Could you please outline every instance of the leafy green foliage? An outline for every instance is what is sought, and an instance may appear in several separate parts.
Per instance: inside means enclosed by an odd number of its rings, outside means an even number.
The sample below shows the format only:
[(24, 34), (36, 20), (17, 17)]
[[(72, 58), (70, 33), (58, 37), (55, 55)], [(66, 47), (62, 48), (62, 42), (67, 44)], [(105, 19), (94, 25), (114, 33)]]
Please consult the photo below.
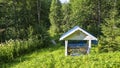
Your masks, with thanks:
[[(0, 66), (3, 67), (9, 68), (7, 67), (14, 68), (24, 68), (22, 67), (29, 68), (35, 68), (33, 67), (40, 68), (62, 68), (60, 67), (65, 68), (97, 68), (95, 67), (100, 68), (116, 68), (120, 66), (119, 64), (120, 62), (120, 53), (118, 52), (102, 53), (100, 54), (91, 52), (91, 54), (89, 55), (73, 56), (69, 56), (65, 57), (64, 54), (64, 47), (62, 46), (63, 47), (59, 46), (52, 46), (52, 47), (45, 49), (47, 48), (43, 49), (42, 49), (38, 51), (33, 52), (32, 54), (28, 54), (24, 56), (22, 56), (16, 59), (12, 62), (11, 63), (1, 64)], [(16, 63), (17, 61), (17, 65)]]
[[(64, 18), (65, 18), (66, 18), (66, 15), (67, 17), (67, 19), (65, 19), (66, 21), (64, 22), (66, 22), (64, 26), (63, 24), (64, 31), (65, 30), (71, 29), (70, 28), (75, 26), (78, 25), (82, 28), (86, 30), (92, 34), (96, 36), (100, 35), (97, 33), (101, 31), (98, 30), (101, 28), (98, 27), (100, 23), (98, 23), (98, 16), (99, 18), (98, 13), (98, 7), (96, 6), (98, 6), (97, 2), (99, 1), (97, 0), (93, 0), (95, 1), (89, 0), (70, 0), (70, 3), (66, 4), (68, 5), (67, 8), (68, 6), (67, 10), (68, 14), (67, 12)], [(65, 6), (64, 3), (63, 6)], [(63, 22), (64, 20), (63, 18)]]
[(119, 47), (120, 44), (118, 42), (120, 35), (119, 31), (120, 33), (120, 29), (117, 25), (117, 24), (119, 20), (117, 17), (117, 11), (115, 7), (112, 9), (111, 9), (109, 18), (105, 19), (105, 23), (101, 26), (102, 28), (103, 37), (101, 37), (102, 39), (101, 38), (101, 43), (99, 44), (103, 45), (99, 47), (101, 47), (100, 50), (107, 51), (107, 52), (110, 51), (115, 51), (120, 50), (120, 45)]
[(5, 61), (3, 62), (8, 61), (10, 61), (14, 59), (14, 58), (23, 54), (28, 53), (38, 48), (43, 47), (41, 44), (43, 42), (40, 42), (37, 38), (33, 37), (35, 38), (30, 38), (27, 40), (10, 40), (2, 44), (0, 44), (0, 61)]
[[(50, 25), (48, 15), (49, 17), (49, 9), (51, 2), (50, 0), (38, 0), (40, 1), (35, 0), (37, 1), (23, 0), (18, 1), (14, 0), (9, 0), (5, 1), (1, 0), (0, 5), (1, 5), (0, 8), (0, 31), (1, 29), (5, 29), (5, 31), (4, 32), (0, 32), (0, 35), (1, 33), (3, 37), (0, 38), (3, 39), (5, 42), (5, 40), (14, 39), (27, 39), (29, 34), (29, 27), (32, 27), (33, 33), (32, 35), (36, 35), (40, 38), (41, 37), (37, 35), (41, 35), (44, 36), (43, 34), (45, 33), (47, 36), (47, 32), (46, 31), (50, 28), (48, 28)], [(36, 9), (38, 8), (36, 4), (40, 4), (40, 8), (39, 6), (40, 9)], [(36, 17), (40, 16), (40, 22), (38, 22), (38, 18)], [(40, 13), (40, 15), (37, 14)], [(38, 2), (40, 3), (37, 3)]]
[(70, 3), (66, 3), (62, 4), (62, 20), (60, 28), (61, 26), (61, 32), (62, 34), (69, 30), (71, 27), (70, 18), (71, 10)]
[(49, 32), (52, 37), (55, 37), (59, 35), (60, 31), (60, 27), (59, 27), (61, 23), (61, 4), (59, 0), (52, 0), (52, 3), (51, 4), (49, 17), (51, 25), (50, 28)]
[[(97, 36), (100, 37), (99, 42), (98, 50), (95, 51), (103, 52), (120, 51), (120, 42), (119, 44), (120, 36), (120, 21), (119, 17), (120, 13), (119, 8), (120, 10), (120, 1), (118, 0), (103, 0), (105, 1), (97, 0), (72, 0), (68, 3), (62, 4), (62, 7), (59, 0), (0, 0), (0, 42), (1, 40), (0, 49), (0, 61), (10, 61), (21, 55), (25, 53), (31, 52), (37, 48), (41, 48), (49, 46), (50, 42), (50, 36), (54, 38), (54, 39), (58, 41), (59, 35), (60, 35), (76, 25), (78, 25), (92, 34)], [(50, 68), (57, 67), (63, 67), (67, 68), (72, 67), (78, 67), (80, 66), (82, 68), (86, 67), (95, 68), (103, 67), (104, 68), (109, 67), (107, 68), (114, 67), (119, 67), (120, 60), (118, 59), (120, 55), (119, 52), (110, 53), (96, 54), (94, 53), (90, 55), (75, 57), (74, 58), (70, 56), (66, 57), (64, 57), (64, 48), (59, 49), (57, 47), (53, 48), (48, 48), (42, 51), (34, 53), (32, 59), (28, 56), (31, 60), (22, 60), (27, 57), (21, 57), (16, 60), (21, 63), (15, 66), (16, 67), (20, 67), (25, 65), (27, 67), (41, 67), (52, 67)], [(26, 61), (24, 62), (22, 64), (22, 61)], [(5, 68), (4, 65), (3, 63), (3, 67)], [(48, 31), (49, 29), (49, 33), (48, 35)], [(9, 39), (14, 39), (12, 40)]]

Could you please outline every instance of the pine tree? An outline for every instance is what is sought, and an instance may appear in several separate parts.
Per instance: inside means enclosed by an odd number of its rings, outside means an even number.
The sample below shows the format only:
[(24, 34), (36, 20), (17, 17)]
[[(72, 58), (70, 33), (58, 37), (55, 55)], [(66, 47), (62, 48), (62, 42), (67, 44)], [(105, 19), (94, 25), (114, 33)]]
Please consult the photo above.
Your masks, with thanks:
[(52, 37), (58, 36), (60, 32), (60, 28), (61, 18), (61, 4), (59, 0), (52, 0), (52, 3), (51, 4), (49, 17), (51, 25), (50, 28), (49, 32)]
[(100, 46), (100, 48), (101, 50), (109, 52), (110, 51), (115, 51), (120, 50), (120, 45), (119, 47), (120, 43), (119, 45), (120, 35), (120, 29), (117, 25), (120, 21), (118, 18), (117, 14), (116, 3), (115, 1), (113, 7), (110, 11), (109, 13), (110, 15), (108, 16), (110, 17), (105, 19), (105, 23), (103, 25), (102, 23), (101, 29), (102, 27), (102, 32), (104, 36), (101, 38), (101, 45), (103, 46)]
[(78, 25), (82, 28), (86, 30), (92, 34), (97, 35), (97, 27), (96, 26), (98, 23), (97, 12), (96, 14), (97, 10), (97, 8), (96, 4), (97, 6), (96, 2), (98, 1), (94, 0), (70, 0), (71, 9), (70, 20), (71, 27), (73, 27), (77, 25)]
[(71, 26), (70, 21), (70, 15), (71, 11), (70, 7), (70, 3), (66, 3), (62, 4), (62, 20), (61, 24), (63, 25), (61, 27), (62, 31), (60, 32), (64, 33), (69, 30)]

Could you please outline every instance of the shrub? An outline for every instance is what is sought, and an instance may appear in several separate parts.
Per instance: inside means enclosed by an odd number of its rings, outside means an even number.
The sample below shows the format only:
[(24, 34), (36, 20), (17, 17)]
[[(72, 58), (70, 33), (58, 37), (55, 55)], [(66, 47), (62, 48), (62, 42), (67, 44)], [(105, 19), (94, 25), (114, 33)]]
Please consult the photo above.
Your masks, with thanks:
[(119, 44), (120, 46), (119, 39), (120, 41), (120, 36), (116, 36), (113, 41), (111, 38), (107, 38), (101, 37), (99, 42), (98, 49), (99, 52), (111, 52), (112, 50), (112, 52), (116, 51), (120, 51), (120, 47)]
[(0, 61), (10, 61), (16, 57), (26, 53), (31, 52), (31, 51), (36, 49), (36, 48), (41, 46), (42, 48), (42, 45), (38, 39), (39, 38), (33, 37), (35, 38), (30, 38), (27, 40), (11, 40), (7, 41), (4, 43), (0, 44)]

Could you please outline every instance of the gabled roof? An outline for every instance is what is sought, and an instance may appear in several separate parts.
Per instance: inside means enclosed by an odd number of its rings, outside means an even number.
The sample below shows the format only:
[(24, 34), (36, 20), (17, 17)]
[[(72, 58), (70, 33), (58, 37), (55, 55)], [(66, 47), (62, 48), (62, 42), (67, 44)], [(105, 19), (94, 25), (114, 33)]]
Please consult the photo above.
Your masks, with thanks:
[(70, 35), (79, 30), (80, 31), (81, 31), (89, 37), (92, 39), (90, 40), (96, 40), (98, 39), (86, 31), (82, 29), (78, 26), (75, 26), (75, 27), (71, 29), (67, 32), (63, 34), (60, 38), (60, 40), (63, 40)]

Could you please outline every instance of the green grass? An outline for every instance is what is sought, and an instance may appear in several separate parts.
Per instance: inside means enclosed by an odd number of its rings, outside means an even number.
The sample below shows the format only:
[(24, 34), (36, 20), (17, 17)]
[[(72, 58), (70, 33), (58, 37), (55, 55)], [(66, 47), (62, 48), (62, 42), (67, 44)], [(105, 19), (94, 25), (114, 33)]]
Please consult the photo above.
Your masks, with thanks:
[(120, 66), (120, 52), (116, 52), (104, 53), (98, 54), (100, 53), (96, 53), (90, 52), (92, 53), (88, 55), (74, 56), (69, 56), (65, 57), (64, 54), (64, 47), (62, 46), (53, 46), (49, 48), (43, 48), (45, 49), (38, 50), (32, 53), (24, 55), (24, 56), (19, 57), (15, 59), (11, 62), (7, 63), (4, 63), (0, 62), (0, 68), (119, 68)]

